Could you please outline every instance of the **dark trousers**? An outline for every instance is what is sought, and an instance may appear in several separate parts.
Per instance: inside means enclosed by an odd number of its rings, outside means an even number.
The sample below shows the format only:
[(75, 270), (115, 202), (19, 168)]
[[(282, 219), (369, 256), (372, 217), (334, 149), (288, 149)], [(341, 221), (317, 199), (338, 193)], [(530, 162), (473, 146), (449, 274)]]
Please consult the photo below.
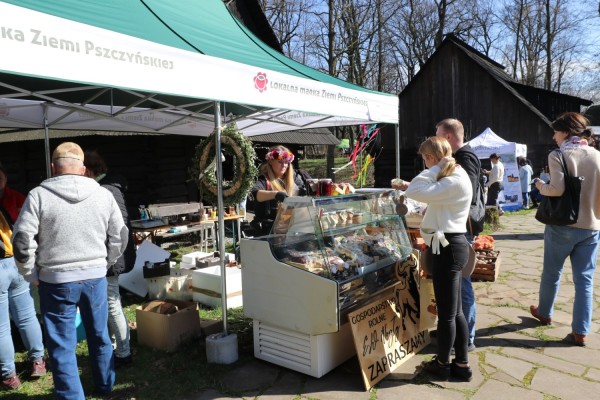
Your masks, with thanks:
[(432, 276), (438, 314), (438, 324), (437, 329), (438, 347), (437, 356), (440, 362), (449, 362), (452, 347), (455, 347), (456, 362), (465, 364), (468, 360), (467, 351), (469, 333), (467, 323), (462, 310), (461, 284), (462, 278), (462, 270), (468, 259), (468, 242), (463, 234), (446, 234), (446, 238), (450, 244), (441, 248), (441, 254), (432, 256)]
[(486, 205), (497, 206), (497, 202), (499, 193), (503, 188), (503, 186), (499, 183), (501, 182), (496, 182), (489, 186)]

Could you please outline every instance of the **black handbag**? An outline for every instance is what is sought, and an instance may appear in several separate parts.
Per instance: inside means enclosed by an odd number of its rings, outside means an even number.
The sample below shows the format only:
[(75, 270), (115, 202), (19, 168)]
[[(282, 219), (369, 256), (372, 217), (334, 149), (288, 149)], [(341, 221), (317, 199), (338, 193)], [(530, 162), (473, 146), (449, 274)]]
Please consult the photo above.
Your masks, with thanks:
[(565, 190), (563, 194), (559, 197), (549, 196), (542, 196), (542, 201), (536, 212), (535, 218), (539, 221), (545, 224), (563, 226), (575, 224), (578, 219), (580, 199), (581, 184), (585, 177), (570, 176), (567, 169), (565, 159), (563, 153), (558, 150), (564, 174)]

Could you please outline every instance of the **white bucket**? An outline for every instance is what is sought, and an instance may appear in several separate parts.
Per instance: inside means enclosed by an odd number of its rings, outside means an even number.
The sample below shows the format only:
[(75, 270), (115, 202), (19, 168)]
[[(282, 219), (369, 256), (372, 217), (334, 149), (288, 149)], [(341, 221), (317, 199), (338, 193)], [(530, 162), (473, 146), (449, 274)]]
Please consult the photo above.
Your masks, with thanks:
[(225, 336), (223, 333), (209, 335), (206, 339), (206, 343), (207, 363), (225, 364), (232, 364), (238, 360), (238, 348), (237, 335), (234, 333)]

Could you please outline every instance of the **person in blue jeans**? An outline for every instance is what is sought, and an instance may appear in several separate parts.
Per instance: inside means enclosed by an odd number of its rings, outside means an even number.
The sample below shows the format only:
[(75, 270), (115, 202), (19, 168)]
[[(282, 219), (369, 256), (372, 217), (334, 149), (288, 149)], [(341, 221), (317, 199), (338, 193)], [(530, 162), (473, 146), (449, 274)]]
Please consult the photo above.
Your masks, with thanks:
[(17, 267), (27, 281), (39, 286), (40, 301), (46, 336), (46, 341), (56, 395), (60, 399), (83, 399), (85, 395), (79, 376), (76, 354), (77, 337), (75, 322), (78, 307), (86, 333), (92, 376), (96, 392), (101, 395), (111, 393), (115, 378), (112, 344), (108, 332), (107, 282), (106, 278), (107, 268), (115, 263), (125, 249), (129, 235), (118, 206), (112, 194), (92, 179), (85, 177), (84, 153), (76, 143), (64, 142), (53, 151), (51, 168), (53, 176), (29, 192), (13, 230), (12, 243)]
[(544, 233), (544, 255), (538, 304), (529, 306), (531, 315), (545, 325), (551, 324), (555, 300), (557, 295), (566, 258), (570, 257), (575, 294), (572, 309), (572, 332), (565, 337), (566, 342), (579, 346), (585, 346), (587, 337), (592, 328), (592, 311), (595, 306), (594, 297), (594, 276), (600, 238), (600, 170), (600, 152), (588, 144), (592, 133), (587, 118), (577, 112), (568, 112), (560, 115), (552, 124), (554, 132), (553, 138), (560, 150), (551, 152), (548, 157), (548, 163), (550, 174), (550, 182), (546, 183), (540, 179), (535, 181), (535, 186), (543, 196), (555, 197), (563, 195), (565, 188), (562, 155), (570, 175), (583, 177), (581, 184), (578, 218), (576, 224), (565, 226), (547, 224)]
[[(466, 238), (469, 243), (473, 243), (474, 238), (483, 230), (483, 221), (485, 214), (485, 210), (483, 198), (483, 190), (480, 179), (481, 171), (481, 164), (479, 159), (469, 145), (464, 143), (464, 129), (462, 123), (456, 119), (449, 118), (441, 121), (436, 126), (436, 136), (444, 138), (448, 141), (452, 149), (454, 160), (464, 169), (468, 176), (472, 186), (473, 196), (471, 200), (469, 215), (466, 228)], [(475, 337), (476, 311), (476, 300), (470, 276), (462, 278), (461, 287), (462, 309), (467, 321), (469, 332), (468, 349), (469, 353), (477, 348), (474, 343)], [(474, 210), (479, 210), (478, 215)]]
[(17, 390), (21, 385), (20, 379), (15, 367), (15, 356), (14, 345), (12, 341), (10, 320), (9, 315), (13, 319), (28, 353), (28, 357), (32, 364), (30, 378), (38, 378), (46, 374), (41, 327), (37, 318), (33, 299), (30, 292), (30, 284), (19, 275), (13, 256), (11, 239), (13, 222), (17, 217), (25, 199), (24, 195), (8, 187), (6, 170), (0, 163), (0, 369), (1, 377), (0, 390)]
[(31, 377), (36, 378), (43, 376), (46, 372), (41, 328), (35, 312), (34, 303), (30, 293), (30, 285), (18, 272), (13, 257), (11, 256), (0, 259), (0, 368), (2, 376), (1, 390), (17, 390), (21, 385), (20, 379), (16, 372), (15, 363), (15, 352), (12, 340), (9, 313), (18, 329), (32, 365)]

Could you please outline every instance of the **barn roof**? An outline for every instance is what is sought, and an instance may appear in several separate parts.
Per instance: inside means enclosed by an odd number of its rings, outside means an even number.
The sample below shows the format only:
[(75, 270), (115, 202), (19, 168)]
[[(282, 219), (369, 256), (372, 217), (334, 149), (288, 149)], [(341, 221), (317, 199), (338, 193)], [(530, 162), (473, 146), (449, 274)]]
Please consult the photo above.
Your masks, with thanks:
[(513, 94), (516, 99), (521, 102), (542, 120), (548, 124), (551, 123), (550, 119), (532, 103), (526, 99), (525, 94), (535, 97), (541, 95), (558, 97), (569, 100), (584, 106), (588, 106), (593, 103), (589, 100), (570, 95), (522, 84), (518, 82), (505, 72), (505, 67), (474, 48), (459, 38), (452, 34), (448, 34), (442, 43), (430, 57), (421, 69), (406, 87), (403, 92), (417, 80), (422, 69), (434, 59), (443, 46), (453, 45), (462, 51), (468, 57), (483, 68), (495, 80)]

